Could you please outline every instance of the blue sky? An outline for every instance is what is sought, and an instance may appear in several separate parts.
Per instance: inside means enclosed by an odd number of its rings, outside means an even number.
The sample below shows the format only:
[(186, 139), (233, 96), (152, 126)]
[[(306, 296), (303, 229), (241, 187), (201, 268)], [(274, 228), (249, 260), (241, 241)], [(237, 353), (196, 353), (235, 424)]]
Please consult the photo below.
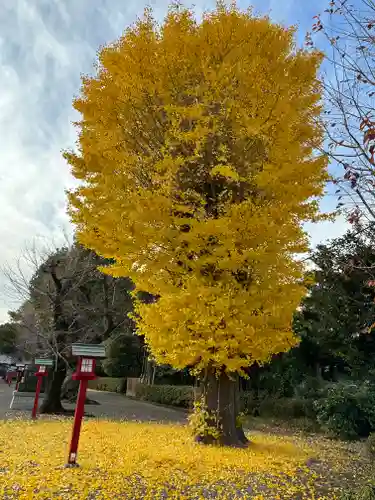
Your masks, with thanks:
[[(1, 139), (0, 158), (0, 204), (2, 216), (0, 220), (0, 265), (15, 263), (25, 247), (34, 241), (62, 241), (64, 232), (72, 232), (66, 213), (64, 189), (73, 185), (68, 168), (61, 156), (61, 150), (74, 145), (77, 135), (70, 121), (77, 119), (72, 107), (72, 97), (79, 92), (81, 74), (91, 73), (98, 48), (120, 36), (125, 28), (141, 15), (146, 4), (151, 5), (157, 18), (162, 20), (169, 2), (162, 0), (147, 1), (127, 0), (2, 0), (0, 12), (0, 135)], [(326, 7), (326, 0), (317, 0), (313, 3), (296, 0), (255, 0), (251, 3), (242, 0), (237, 3), (243, 9), (253, 4), (256, 12), (269, 13), (274, 20), (287, 24), (299, 24), (298, 41), (301, 45), (306, 32), (311, 26), (313, 16)], [(309, 227), (313, 245), (320, 241), (342, 234), (345, 229), (343, 219), (332, 223), (323, 223)], [(4, 280), (0, 275), (0, 322), (6, 319), (6, 312), (17, 305), (6, 297), (4, 290)], [(198, 15), (214, 6), (214, 2), (195, 0), (195, 11)], [(335, 207), (333, 197), (327, 197), (321, 206), (325, 211)]]

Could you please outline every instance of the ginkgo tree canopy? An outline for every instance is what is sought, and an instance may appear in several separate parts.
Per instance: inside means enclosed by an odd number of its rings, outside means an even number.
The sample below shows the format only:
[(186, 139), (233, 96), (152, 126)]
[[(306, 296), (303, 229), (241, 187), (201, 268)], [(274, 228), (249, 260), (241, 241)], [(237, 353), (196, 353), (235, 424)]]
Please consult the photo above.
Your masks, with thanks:
[(291, 330), (291, 318), (306, 290), (302, 282), (303, 266), (294, 257), (307, 249), (307, 238), (301, 227), (302, 222), (318, 218), (317, 199), (322, 193), (327, 176), (325, 158), (313, 154), (322, 141), (320, 85), (316, 75), (322, 58), (320, 53), (297, 50), (294, 44), (294, 29), (274, 24), (266, 17), (259, 18), (220, 3), (214, 11), (204, 15), (202, 22), (197, 22), (191, 10), (177, 6), (171, 7), (163, 24), (159, 27), (149, 11), (117, 41), (101, 50), (96, 77), (84, 77), (81, 94), (73, 103), (82, 116), (79, 126), (79, 152), (65, 152), (75, 178), (82, 181), (80, 187), (69, 193), (71, 219), (76, 224), (79, 241), (115, 263), (103, 271), (115, 276), (129, 276), (138, 288), (160, 297), (153, 304), (138, 304), (138, 331), (144, 336), (156, 360), (180, 368), (191, 365), (201, 368), (211, 366), (234, 372), (251, 363), (267, 361), (273, 353), (287, 350), (298, 342)]

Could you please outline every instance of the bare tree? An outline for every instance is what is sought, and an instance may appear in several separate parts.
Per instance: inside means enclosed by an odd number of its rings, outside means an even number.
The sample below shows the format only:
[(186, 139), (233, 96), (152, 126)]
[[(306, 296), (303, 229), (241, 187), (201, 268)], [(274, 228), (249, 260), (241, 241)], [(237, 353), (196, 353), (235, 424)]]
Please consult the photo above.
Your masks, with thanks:
[[(39, 250), (34, 246), (23, 253), (22, 262), (18, 261), (14, 268), (8, 267), (3, 271), (7, 279), (9, 292), (23, 300), (23, 306), (13, 315), (23, 333), (22, 342), (27, 338), (28, 349), (34, 354), (54, 355), (56, 367), (40, 411), (47, 413), (59, 413), (64, 411), (61, 402), (61, 392), (64, 381), (71, 394), (74, 384), (70, 379), (74, 361), (71, 357), (71, 344), (78, 341), (85, 343), (99, 343), (108, 338), (124, 331), (134, 330), (134, 324), (127, 314), (133, 311), (133, 303), (130, 293), (134, 287), (130, 279), (115, 279), (100, 272), (97, 266), (105, 265), (105, 261), (92, 252), (75, 243), (62, 248), (51, 247), (44, 251)], [(32, 269), (33, 275), (29, 280), (25, 268)]]
[(39, 355), (43, 355), (49, 351), (48, 345), (44, 339), (40, 329), (38, 327), (38, 317), (33, 304), (30, 300), (26, 300), (16, 311), (9, 311), (8, 313), (17, 333), (15, 341), (15, 350), (22, 358), (29, 359), (33, 359)]
[(326, 55), (325, 68), (323, 78), (325, 93), (325, 106), (324, 119), (327, 138), (324, 150), (334, 164), (342, 167), (342, 175), (335, 176), (332, 181), (336, 186), (336, 194), (339, 199), (339, 207), (347, 213), (349, 223), (355, 223), (361, 220), (363, 226), (372, 227), (375, 222), (375, 120), (374, 111), (375, 89), (375, 0), (358, 0), (354, 5), (348, 0), (330, 0), (324, 12), (315, 16), (312, 32), (307, 34), (306, 46), (322, 48)]
[[(76, 309), (77, 301), (76, 294), (82, 295), (81, 290), (93, 273), (97, 273), (95, 258), (88, 252), (80, 251), (75, 244), (61, 248), (52, 248), (40, 250), (34, 245), (27, 249), (14, 268), (7, 266), (3, 271), (8, 283), (8, 290), (24, 301), (22, 306), (14, 318), (24, 333), (23, 337), (29, 338), (28, 347), (32, 354), (52, 355), (55, 359), (55, 367), (40, 412), (51, 413), (59, 413), (64, 411), (61, 402), (61, 388), (67, 372), (73, 361), (70, 354), (71, 343), (78, 340), (85, 342), (92, 342), (93, 328), (84, 328), (79, 313)], [(29, 268), (34, 273), (29, 280), (25, 269)]]

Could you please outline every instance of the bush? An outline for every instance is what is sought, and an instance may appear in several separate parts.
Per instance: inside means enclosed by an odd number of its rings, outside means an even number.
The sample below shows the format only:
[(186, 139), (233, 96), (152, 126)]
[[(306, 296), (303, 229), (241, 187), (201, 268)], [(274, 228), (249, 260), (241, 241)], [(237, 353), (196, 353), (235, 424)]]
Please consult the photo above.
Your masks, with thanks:
[(88, 384), (89, 389), (101, 391), (116, 392), (124, 392), (124, 386), (126, 392), (126, 379), (120, 378), (103, 377), (99, 377), (94, 380), (90, 380)]
[(357, 489), (356, 489), (342, 493), (340, 500), (375, 500), (375, 485), (373, 484), (367, 484)]
[(316, 377), (310, 376), (305, 378), (301, 383), (296, 386), (294, 393), (297, 398), (310, 399), (316, 399), (320, 396), (321, 392), (327, 385), (327, 383)]
[(138, 384), (135, 393), (137, 398), (144, 400), (161, 404), (186, 408), (192, 408), (194, 400), (194, 388), (190, 386), (155, 385)]
[(366, 445), (367, 451), (370, 456), (372, 459), (375, 458), (375, 433), (370, 433), (370, 434), (367, 440)]
[(278, 417), (281, 419), (285, 419), (298, 418), (306, 416), (305, 411), (305, 403), (303, 399), (295, 398), (283, 398), (277, 399), (269, 398), (261, 402), (259, 406), (259, 410), (260, 416), (269, 417)]
[(252, 391), (243, 391), (245, 392), (240, 392), (239, 403), (240, 401), (240, 411), (248, 415), (253, 415), (258, 411), (259, 405), (259, 399), (255, 398), (255, 396)]
[(375, 393), (372, 387), (368, 384), (356, 384), (338, 383), (328, 388), (326, 394), (323, 394), (321, 399), (315, 401), (314, 405), (317, 412), (317, 417), (318, 423), (325, 427), (332, 435), (345, 439), (355, 439), (361, 437), (367, 437), (374, 428), (375, 422)]
[(298, 398), (273, 398), (269, 397), (256, 399), (251, 391), (240, 393), (240, 410), (249, 415), (259, 415), (263, 417), (277, 417), (281, 419), (287, 419), (305, 417), (311, 419), (315, 419), (316, 415), (312, 399)]

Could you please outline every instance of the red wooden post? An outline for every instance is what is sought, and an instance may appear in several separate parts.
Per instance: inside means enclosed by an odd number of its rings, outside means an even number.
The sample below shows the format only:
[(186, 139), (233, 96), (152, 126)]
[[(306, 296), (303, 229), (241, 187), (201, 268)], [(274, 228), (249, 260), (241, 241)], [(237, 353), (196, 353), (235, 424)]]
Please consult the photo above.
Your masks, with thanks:
[(35, 375), (38, 379), (35, 395), (33, 408), (32, 413), (32, 419), (36, 418), (38, 407), (38, 402), (42, 384), (43, 377), (48, 375), (46, 367), (49, 366), (53, 366), (53, 359), (44, 359), (40, 358), (35, 360), (35, 363), (38, 367), (38, 371)]
[(84, 407), (86, 398), (86, 394), (89, 380), (94, 380), (96, 377), (95, 372), (96, 358), (105, 358), (105, 346), (101, 345), (72, 344), (72, 356), (78, 356), (78, 362), (76, 372), (72, 375), (72, 379), (76, 380), (80, 380), (80, 383), (76, 406), (72, 434), (69, 452), (68, 461), (65, 467), (79, 467), (76, 461), (82, 421), (84, 414)]
[(68, 462), (67, 466), (74, 467), (78, 466), (76, 459), (77, 455), (82, 419), (84, 415), (84, 408), (88, 383), (88, 379), (84, 377), (80, 382), (79, 390), (75, 412), (74, 421), (69, 453)]
[(34, 403), (32, 411), (32, 419), (36, 419), (36, 415), (37, 413), (39, 396), (42, 384), (42, 380), (43, 380), (41, 375), (39, 375), (38, 378), (35, 395)]

